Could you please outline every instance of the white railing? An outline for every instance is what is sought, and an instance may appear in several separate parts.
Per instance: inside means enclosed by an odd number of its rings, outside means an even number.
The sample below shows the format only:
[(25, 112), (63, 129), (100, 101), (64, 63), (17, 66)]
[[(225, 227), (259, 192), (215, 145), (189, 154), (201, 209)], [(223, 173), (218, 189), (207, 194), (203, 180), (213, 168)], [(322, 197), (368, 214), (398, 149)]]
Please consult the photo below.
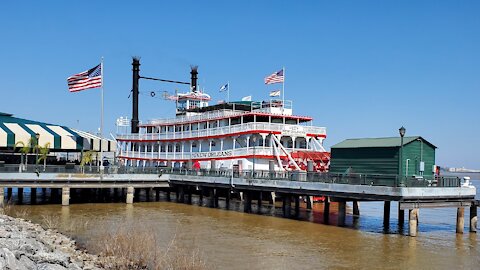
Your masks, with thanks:
[(180, 132), (153, 133), (151, 134), (135, 134), (121, 135), (117, 136), (117, 139), (130, 140), (172, 140), (179, 139), (198, 138), (210, 136), (218, 136), (250, 131), (259, 130), (270, 132), (283, 132), (281, 133), (288, 136), (290, 135), (299, 137), (308, 134), (326, 135), (326, 128), (324, 127), (305, 126), (284, 124), (264, 123), (244, 123), (246, 124), (241, 124), (223, 127), (212, 128), (197, 130), (192, 130)]
[(181, 124), (184, 122), (191, 122), (208, 120), (212, 119), (221, 118), (239, 115), (246, 113), (250, 113), (248, 112), (241, 111), (225, 110), (216, 110), (218, 111), (213, 111), (202, 113), (201, 115), (193, 116), (182, 116), (174, 118), (160, 119), (154, 119), (150, 120), (145, 124), (149, 125), (172, 124)]
[(271, 147), (265, 148), (258, 146), (259, 147), (239, 148), (234, 150), (230, 149), (222, 151), (198, 152), (184, 152), (182, 155), (182, 152), (161, 152), (159, 153), (154, 151), (153, 156), (151, 152), (135, 152), (131, 151), (122, 153), (120, 157), (131, 158), (150, 159), (159, 160), (157, 159), (166, 160), (185, 160), (194, 159), (215, 158), (236, 157), (250, 155), (260, 156), (265, 155), (274, 155), (273, 150)]

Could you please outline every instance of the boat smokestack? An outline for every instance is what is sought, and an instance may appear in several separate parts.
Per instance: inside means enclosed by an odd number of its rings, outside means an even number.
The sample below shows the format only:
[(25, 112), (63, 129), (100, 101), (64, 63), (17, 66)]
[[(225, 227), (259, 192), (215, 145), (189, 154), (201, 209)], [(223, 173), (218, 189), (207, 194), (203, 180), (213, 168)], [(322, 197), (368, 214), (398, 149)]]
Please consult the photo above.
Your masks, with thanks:
[(132, 112), (131, 129), (131, 133), (139, 133), (139, 126), (138, 128), (139, 122), (138, 107), (139, 99), (138, 101), (139, 91), (139, 82), (140, 74), (139, 76), (140, 66), (140, 57), (132, 57), (132, 69), (133, 73), (132, 88)]
[(193, 92), (197, 92), (197, 87), (198, 71), (198, 66), (191, 66), (191, 91)]

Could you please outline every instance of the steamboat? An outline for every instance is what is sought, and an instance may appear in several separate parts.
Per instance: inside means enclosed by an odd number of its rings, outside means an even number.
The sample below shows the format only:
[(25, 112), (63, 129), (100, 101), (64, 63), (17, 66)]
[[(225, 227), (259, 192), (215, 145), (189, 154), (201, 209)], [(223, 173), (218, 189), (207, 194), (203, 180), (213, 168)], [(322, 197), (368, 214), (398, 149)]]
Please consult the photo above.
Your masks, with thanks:
[(138, 121), (138, 93), (139, 63), (134, 60), (133, 73), (133, 116), (131, 121), (123, 117), (116, 121), (119, 126), (131, 125), (131, 131), (117, 134), (117, 157), (123, 165), (138, 167), (160, 167), (217, 170), (237, 170), (312, 171), (328, 171), (330, 155), (323, 147), (323, 142), (326, 137), (326, 128), (314, 126), (312, 117), (295, 115), (293, 111), (292, 101), (287, 100), (271, 99), (259, 102), (257, 101), (245, 100), (209, 105), (211, 98), (208, 94), (198, 90), (197, 81), (198, 72), (196, 67), (191, 68), (190, 90), (185, 93), (179, 93), (168, 97), (176, 103), (175, 114), (172, 118), (155, 119), (144, 122)]

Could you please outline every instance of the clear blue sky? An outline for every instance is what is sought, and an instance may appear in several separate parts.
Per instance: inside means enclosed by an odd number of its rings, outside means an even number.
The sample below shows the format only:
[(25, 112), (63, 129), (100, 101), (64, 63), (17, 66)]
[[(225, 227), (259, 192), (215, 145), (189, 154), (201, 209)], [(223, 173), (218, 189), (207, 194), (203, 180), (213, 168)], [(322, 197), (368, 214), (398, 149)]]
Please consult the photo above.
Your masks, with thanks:
[[(98, 89), (69, 94), (66, 83), (67, 76), (94, 67), (105, 56), (105, 129), (114, 133), (116, 117), (131, 116), (131, 100), (127, 98), (131, 87), (131, 56), (141, 56), (141, 75), (188, 81), (189, 64), (199, 65), (199, 82), (215, 101), (226, 98), (218, 89), (223, 83), (230, 80), (232, 99), (252, 94), (255, 100), (265, 99), (273, 88), (263, 85), (263, 77), (286, 66), (286, 99), (293, 99), (295, 114), (314, 116), (315, 125), (328, 127), (326, 146), (330, 146), (347, 138), (397, 136), (399, 127), (405, 125), (408, 135), (420, 135), (438, 146), (437, 164), (480, 168), (480, 51), (480, 1), (300, 1), (296, 4), (291, 1), (96, 1), (71, 4), (67, 1), (5, 1), (0, 6), (0, 76), (2, 96), (0, 110), (24, 118), (66, 125), (94, 132), (99, 126), (100, 97)], [(186, 90), (175, 85), (141, 81), (140, 118), (144, 120), (173, 115), (174, 104), (146, 95), (151, 91)]]

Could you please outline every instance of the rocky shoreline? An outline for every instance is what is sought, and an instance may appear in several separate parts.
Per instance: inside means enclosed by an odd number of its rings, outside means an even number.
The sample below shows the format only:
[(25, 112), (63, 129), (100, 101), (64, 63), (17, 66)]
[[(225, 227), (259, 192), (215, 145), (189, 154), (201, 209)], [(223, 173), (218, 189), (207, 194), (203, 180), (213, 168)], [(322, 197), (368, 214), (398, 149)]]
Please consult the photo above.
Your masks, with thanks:
[(54, 230), (45, 230), (41, 226), (19, 218), (15, 218), (0, 214), (0, 269), (23, 270), (29, 270), (33, 269), (38, 270), (60, 270), (67, 269), (71, 270), (84, 269), (89, 270), (104, 269), (102, 266), (102, 259), (95, 255), (92, 255), (78, 249), (74, 240)]

